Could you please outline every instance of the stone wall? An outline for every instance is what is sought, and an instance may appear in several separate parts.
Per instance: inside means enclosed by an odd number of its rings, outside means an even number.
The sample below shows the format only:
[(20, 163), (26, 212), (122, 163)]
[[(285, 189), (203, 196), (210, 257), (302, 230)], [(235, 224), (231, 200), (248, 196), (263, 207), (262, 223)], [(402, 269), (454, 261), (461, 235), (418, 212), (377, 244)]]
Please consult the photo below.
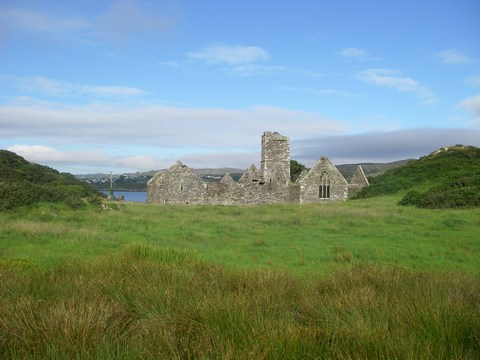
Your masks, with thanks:
[(230, 182), (208, 183), (205, 198), (205, 204), (220, 205), (245, 205), (264, 204), (285, 203), (289, 203), (289, 184), (277, 183), (278, 182), (266, 183), (261, 183), (257, 181), (246, 181), (246, 176), (241, 183)]
[(298, 203), (321, 203), (347, 200), (350, 191), (356, 191), (369, 184), (361, 168), (357, 169), (353, 184), (349, 185), (345, 179), (328, 158), (322, 157), (310, 171), (303, 171), (295, 183), (290, 182), (290, 153), (289, 138), (274, 132), (265, 132), (262, 137), (262, 158), (260, 171), (253, 165), (248, 168), (238, 182), (234, 182), (230, 175), (226, 173), (219, 183), (206, 183), (185, 165), (178, 161), (165, 172), (158, 172), (148, 183), (148, 202), (164, 204), (193, 204), (232, 205)]

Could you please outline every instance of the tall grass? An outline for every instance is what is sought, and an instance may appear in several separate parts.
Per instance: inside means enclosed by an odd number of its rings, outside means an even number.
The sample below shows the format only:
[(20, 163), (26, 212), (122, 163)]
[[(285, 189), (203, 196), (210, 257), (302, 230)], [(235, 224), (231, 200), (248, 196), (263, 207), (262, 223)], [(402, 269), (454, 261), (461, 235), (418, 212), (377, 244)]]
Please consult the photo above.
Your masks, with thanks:
[(459, 359), (480, 358), (480, 244), (478, 240), (480, 210), (430, 210), (396, 206), (400, 195), (321, 206), (193, 207), (172, 207), (123, 204), (111, 211), (84, 209), (75, 212), (64, 206), (46, 205), (0, 213), (0, 359), (44, 358), (207, 359), (402, 358)]
[(326, 275), (303, 278), (278, 270), (229, 268), (204, 261), (193, 251), (166, 250), (145, 244), (133, 244), (125, 247), (117, 254), (99, 258), (94, 261), (63, 261), (49, 268), (20, 271), (13, 265), (2, 267), (0, 309), (0, 358), (5, 359), (38, 358), (110, 358), (147, 359), (170, 358), (229, 359), (380, 358), (475, 359), (480, 356), (480, 282), (477, 275), (450, 273), (415, 272), (396, 267), (380, 267), (372, 265), (360, 265)]

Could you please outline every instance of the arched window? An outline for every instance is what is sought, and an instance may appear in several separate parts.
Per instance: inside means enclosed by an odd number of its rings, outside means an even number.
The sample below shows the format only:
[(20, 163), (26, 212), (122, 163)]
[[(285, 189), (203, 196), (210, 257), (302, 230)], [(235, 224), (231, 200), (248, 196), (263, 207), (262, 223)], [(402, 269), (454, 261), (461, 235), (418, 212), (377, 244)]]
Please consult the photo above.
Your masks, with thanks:
[(328, 174), (326, 170), (324, 170), (322, 174), (321, 180), (319, 188), (319, 198), (324, 199), (329, 199), (330, 197), (330, 179)]

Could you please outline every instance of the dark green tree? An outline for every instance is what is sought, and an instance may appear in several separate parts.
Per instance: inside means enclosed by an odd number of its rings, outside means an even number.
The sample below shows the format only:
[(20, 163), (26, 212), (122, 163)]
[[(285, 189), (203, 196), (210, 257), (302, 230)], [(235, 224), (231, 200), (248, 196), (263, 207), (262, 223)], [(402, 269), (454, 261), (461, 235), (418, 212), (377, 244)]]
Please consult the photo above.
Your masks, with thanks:
[(296, 181), (302, 172), (302, 171), (307, 169), (304, 165), (300, 163), (295, 160), (290, 160), (290, 173), (291, 181), (294, 182)]

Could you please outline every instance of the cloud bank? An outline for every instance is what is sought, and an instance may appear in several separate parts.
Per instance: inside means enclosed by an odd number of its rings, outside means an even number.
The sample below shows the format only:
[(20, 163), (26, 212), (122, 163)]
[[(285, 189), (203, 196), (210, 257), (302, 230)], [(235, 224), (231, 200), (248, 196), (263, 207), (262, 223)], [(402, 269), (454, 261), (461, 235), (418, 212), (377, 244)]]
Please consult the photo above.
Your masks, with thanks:
[(72, 106), (45, 104), (22, 106), (8, 105), (0, 106), (0, 138), (41, 138), (45, 141), (50, 141), (74, 144), (106, 144), (147, 145), (180, 148), (202, 147), (211, 148), (234, 147), (248, 147), (256, 145), (258, 136), (264, 131), (271, 129), (293, 136), (308, 133), (317, 133), (336, 134), (346, 130), (347, 126), (343, 122), (325, 118), (315, 113), (263, 106), (259, 106), (241, 110), (156, 106), (139, 106), (132, 108), (123, 108), (118, 106), (98, 105)]
[(182, 154), (167, 156), (139, 155), (125, 155), (115, 156), (109, 155), (103, 150), (80, 150), (70, 151), (42, 145), (23, 145), (15, 144), (6, 149), (23, 157), (29, 161), (79, 174), (84, 173), (106, 172), (110, 169), (120, 169), (119, 172), (128, 172), (145, 171), (166, 169), (173, 165), (177, 159), (194, 168), (210, 168), (231, 167), (245, 169), (251, 164), (259, 164), (260, 159), (258, 152), (229, 152), (228, 150), (221, 152), (189, 152)]
[[(441, 147), (459, 144), (480, 146), (480, 130), (468, 129), (444, 129), (420, 128), (414, 129), (351, 135), (327, 135), (305, 138), (283, 131), (291, 140), (291, 158), (296, 160), (310, 167), (322, 156), (328, 156), (335, 164), (373, 162), (388, 162), (424, 156)], [(185, 152), (177, 152), (171, 149), (162, 155), (157, 154), (143, 155), (124, 155), (116, 156), (108, 155), (103, 149), (89, 150), (62, 150), (49, 146), (27, 145), (11, 145), (8, 150), (15, 152), (28, 160), (51, 166), (55, 168), (62, 168), (74, 173), (103, 172), (113, 168), (131, 172), (164, 169), (170, 167), (177, 159), (193, 168), (204, 168), (233, 167), (245, 169), (252, 163), (259, 167), (260, 161), (260, 133), (250, 134), (251, 146), (234, 149), (226, 145), (220, 148), (208, 148), (207, 142), (202, 149), (195, 149)]]
[(382, 132), (375, 132), (355, 135), (323, 136), (293, 141), (292, 148), (292, 158), (303, 161), (310, 166), (321, 156), (329, 156), (336, 164), (368, 162), (388, 162), (418, 157), (426, 155), (439, 148), (458, 144), (480, 146), (480, 130), (473, 129), (439, 128), (421, 128)]

